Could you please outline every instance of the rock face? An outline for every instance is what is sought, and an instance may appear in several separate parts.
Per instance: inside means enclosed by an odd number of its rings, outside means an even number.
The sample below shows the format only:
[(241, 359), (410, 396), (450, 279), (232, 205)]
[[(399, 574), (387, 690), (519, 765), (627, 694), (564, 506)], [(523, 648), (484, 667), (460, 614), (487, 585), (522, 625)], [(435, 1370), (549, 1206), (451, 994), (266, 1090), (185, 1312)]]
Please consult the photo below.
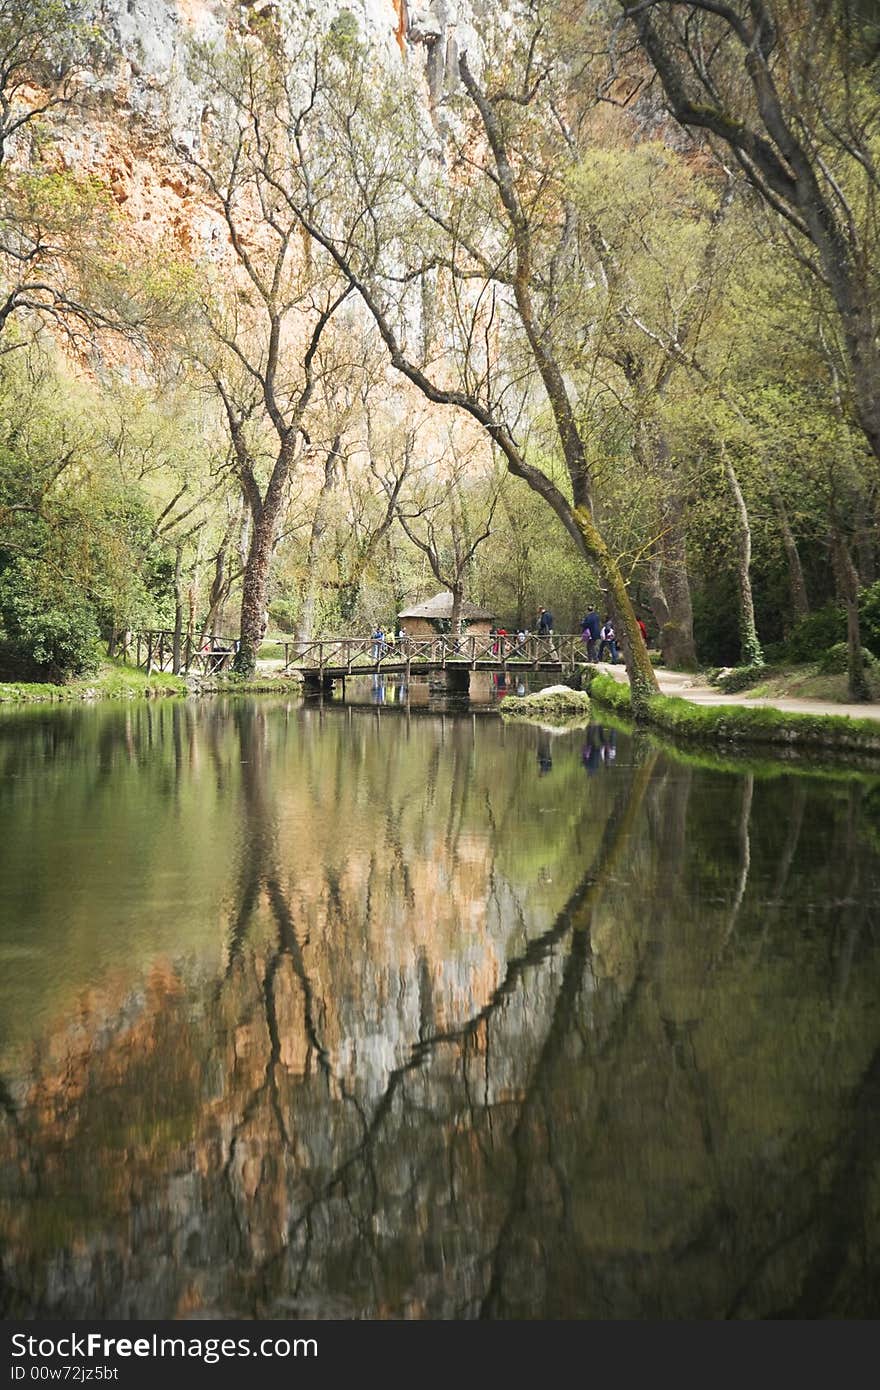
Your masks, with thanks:
[(423, 74), (427, 129), (438, 126), (437, 109), (445, 92), (456, 87), (458, 52), (479, 48), (472, 7), (457, 0), (438, 0), (411, 6), (404, 0), (332, 0), (320, 7), (293, 0), (120, 0), (93, 0), (92, 17), (103, 36), (111, 59), (103, 71), (86, 74), (86, 107), (67, 114), (56, 127), (48, 161), (55, 166), (97, 179), (112, 195), (135, 242), (154, 245), (170, 242), (175, 250), (203, 261), (222, 261), (226, 253), (226, 235), (217, 213), (200, 201), (193, 179), (168, 156), (167, 130), (178, 144), (196, 151), (204, 121), (211, 113), (212, 93), (199, 87), (188, 68), (187, 55), (193, 41), (222, 49), (231, 33), (253, 31), (267, 22), (280, 26), (293, 60), (335, 24), (344, 23), (390, 67), (405, 62)]
[(266, 20), (281, 26), (294, 45), (309, 33), (326, 31), (343, 17), (356, 24), (359, 37), (371, 47), (387, 54), (389, 64), (397, 57), (424, 66), (432, 98), (439, 99), (446, 83), (455, 84), (459, 51), (477, 44), (473, 7), (453, 0), (432, 0), (428, 4), (410, 5), (404, 0), (331, 0), (320, 8), (296, 3), (284, 5), (268, 0), (134, 0), (96, 0), (95, 20), (119, 58), (113, 73), (95, 80), (95, 90), (113, 103), (119, 115), (153, 122), (163, 118), (168, 94), (174, 97), (174, 122), (180, 138), (195, 138), (200, 109), (209, 96), (193, 87), (185, 75), (185, 44), (192, 39), (222, 46), (228, 30), (250, 31)]

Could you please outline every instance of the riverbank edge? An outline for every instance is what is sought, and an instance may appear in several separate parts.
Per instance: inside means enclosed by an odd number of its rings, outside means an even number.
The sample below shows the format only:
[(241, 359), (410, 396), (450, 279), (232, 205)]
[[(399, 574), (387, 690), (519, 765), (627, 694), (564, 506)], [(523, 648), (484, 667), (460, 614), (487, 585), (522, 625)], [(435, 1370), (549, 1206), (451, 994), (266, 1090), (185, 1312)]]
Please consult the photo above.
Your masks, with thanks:
[(147, 674), (130, 668), (111, 667), (90, 678), (75, 680), (61, 685), (19, 682), (0, 683), (0, 705), (50, 703), (54, 704), (108, 700), (131, 700), (223, 694), (243, 694), (301, 692), (299, 682), (286, 678), (259, 677), (248, 680), (230, 674), (212, 679), (195, 679), (163, 673)]
[[(880, 721), (845, 716), (782, 711), (769, 706), (698, 705), (676, 696), (658, 694), (650, 698), (642, 726), (684, 740), (715, 744), (759, 744), (850, 752), (880, 758)], [(583, 682), (592, 700), (626, 718), (632, 718), (629, 685), (610, 676), (584, 671)]]

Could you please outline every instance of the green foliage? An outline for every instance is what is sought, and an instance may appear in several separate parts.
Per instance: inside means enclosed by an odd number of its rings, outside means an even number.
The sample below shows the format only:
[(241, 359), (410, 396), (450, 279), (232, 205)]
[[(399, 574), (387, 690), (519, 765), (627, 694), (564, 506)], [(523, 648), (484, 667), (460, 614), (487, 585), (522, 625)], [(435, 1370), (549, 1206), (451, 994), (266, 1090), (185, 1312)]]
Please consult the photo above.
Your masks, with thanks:
[(846, 617), (844, 609), (834, 602), (828, 602), (820, 608), (809, 614), (794, 627), (786, 642), (786, 651), (789, 660), (796, 663), (816, 661), (829, 648), (846, 638)]
[(167, 673), (147, 673), (116, 661), (102, 659), (95, 675), (82, 679), (71, 679), (64, 684), (28, 682), (0, 682), (0, 703), (40, 703), (54, 701), (71, 701), (85, 699), (129, 699), (173, 695), (182, 696), (188, 694), (186, 679)]
[(64, 682), (96, 670), (102, 638), (115, 628), (146, 626), (161, 617), (172, 579), (173, 556), (157, 532), (151, 510), (135, 485), (118, 482), (103, 451), (93, 396), (81, 400), (71, 384), (56, 377), (42, 358), (32, 353), (26, 358), (6, 357), (0, 375), (0, 676)]
[(768, 669), (762, 665), (745, 665), (728, 670), (723, 674), (719, 674), (714, 683), (726, 693), (734, 693), (752, 687), (768, 677)]
[(874, 656), (880, 658), (880, 580), (861, 592), (859, 599), (859, 610), (861, 638), (864, 644)]
[[(849, 659), (849, 650), (847, 642), (837, 642), (819, 655), (818, 665), (821, 672), (827, 674), (844, 674), (848, 671)], [(869, 669), (877, 664), (873, 654), (862, 646), (862, 657), (865, 664)]]
[(288, 634), (295, 633), (299, 614), (299, 605), (295, 597), (278, 596), (269, 602), (268, 609), (270, 620), (274, 626), (282, 632)]
[(585, 692), (557, 687), (553, 687), (524, 696), (505, 696), (499, 703), (499, 709), (504, 717), (533, 717), (543, 714), (566, 715), (588, 715), (590, 711), (590, 698)]
[(342, 9), (334, 18), (329, 27), (329, 38), (331, 46), (337, 54), (345, 58), (349, 58), (355, 54), (361, 46), (360, 39), (360, 25), (356, 16), (350, 9)]
[(16, 560), (0, 576), (0, 667), (25, 677), (55, 680), (81, 676), (97, 669), (99, 658), (99, 631), (94, 608), (82, 594), (52, 581), (50, 572), (36, 562)]

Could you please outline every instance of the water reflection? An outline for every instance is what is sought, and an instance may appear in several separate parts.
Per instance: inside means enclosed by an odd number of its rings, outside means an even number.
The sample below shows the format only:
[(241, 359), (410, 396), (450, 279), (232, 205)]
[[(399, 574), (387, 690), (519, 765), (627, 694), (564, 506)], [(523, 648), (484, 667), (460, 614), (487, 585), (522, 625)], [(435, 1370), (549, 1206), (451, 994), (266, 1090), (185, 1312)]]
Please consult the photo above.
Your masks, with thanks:
[(603, 726), (560, 734), (479, 717), (249, 701), (17, 714), (0, 722), (2, 1084), (0, 1088), (0, 1309), (6, 1317), (322, 1316), (469, 1318), (876, 1316), (879, 1261), (872, 1199), (877, 1178), (880, 1053), (876, 787), (865, 781), (729, 773), (680, 764)]

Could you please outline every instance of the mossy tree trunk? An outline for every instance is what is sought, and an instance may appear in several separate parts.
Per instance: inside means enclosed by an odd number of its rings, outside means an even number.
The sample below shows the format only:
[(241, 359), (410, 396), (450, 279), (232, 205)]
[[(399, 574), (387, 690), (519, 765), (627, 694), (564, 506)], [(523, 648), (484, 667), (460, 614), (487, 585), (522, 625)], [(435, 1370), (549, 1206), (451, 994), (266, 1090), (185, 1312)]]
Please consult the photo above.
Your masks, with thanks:
[(742, 664), (748, 666), (762, 666), (764, 659), (756, 627), (750, 574), (751, 552), (751, 533), (748, 512), (741, 486), (727, 450), (723, 449), (722, 454), (723, 468), (734, 506), (736, 517), (736, 574), (739, 611), (740, 657)]
[(846, 540), (837, 521), (832, 524), (831, 542), (833, 563), (838, 587), (845, 604), (847, 616), (848, 680), (848, 698), (856, 703), (870, 700), (871, 696), (866, 673), (860, 633), (859, 598), (859, 581)]

